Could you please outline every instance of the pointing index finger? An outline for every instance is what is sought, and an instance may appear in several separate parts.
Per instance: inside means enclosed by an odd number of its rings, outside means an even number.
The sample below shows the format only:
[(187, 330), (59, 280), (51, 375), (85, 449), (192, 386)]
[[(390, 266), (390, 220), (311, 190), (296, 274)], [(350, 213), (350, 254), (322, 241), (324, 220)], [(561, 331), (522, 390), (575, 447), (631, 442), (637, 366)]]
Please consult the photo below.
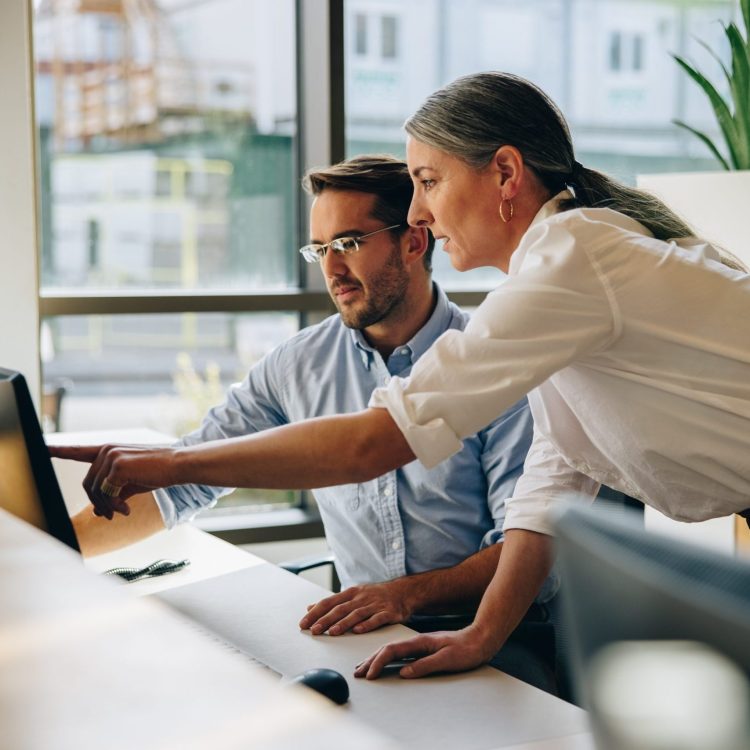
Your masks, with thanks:
[(48, 450), (51, 457), (91, 463), (96, 459), (102, 447), (98, 445), (90, 446), (61, 446), (49, 445)]

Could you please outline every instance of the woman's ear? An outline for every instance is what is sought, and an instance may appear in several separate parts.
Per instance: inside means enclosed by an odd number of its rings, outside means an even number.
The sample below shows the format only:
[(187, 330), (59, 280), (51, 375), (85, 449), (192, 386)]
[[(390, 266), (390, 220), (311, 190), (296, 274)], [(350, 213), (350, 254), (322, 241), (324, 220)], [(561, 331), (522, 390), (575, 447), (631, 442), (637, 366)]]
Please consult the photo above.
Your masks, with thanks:
[(515, 197), (523, 178), (524, 168), (524, 163), (523, 158), (520, 152), (516, 147), (509, 145), (503, 145), (495, 152), (492, 163), (492, 167), (495, 171), (499, 179), (499, 186), (502, 194), (502, 198), (507, 199)]

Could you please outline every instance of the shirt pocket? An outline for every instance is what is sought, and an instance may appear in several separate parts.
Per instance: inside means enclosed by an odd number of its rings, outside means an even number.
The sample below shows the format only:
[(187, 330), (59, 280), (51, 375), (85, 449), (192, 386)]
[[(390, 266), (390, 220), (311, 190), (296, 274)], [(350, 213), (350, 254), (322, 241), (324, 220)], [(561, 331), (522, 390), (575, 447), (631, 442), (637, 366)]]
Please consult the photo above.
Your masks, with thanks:
[(350, 510), (358, 510), (360, 503), (360, 494), (362, 491), (362, 485), (358, 484), (347, 484), (316, 490), (314, 494), (316, 501), (321, 507), (333, 513), (339, 512), (343, 509)]

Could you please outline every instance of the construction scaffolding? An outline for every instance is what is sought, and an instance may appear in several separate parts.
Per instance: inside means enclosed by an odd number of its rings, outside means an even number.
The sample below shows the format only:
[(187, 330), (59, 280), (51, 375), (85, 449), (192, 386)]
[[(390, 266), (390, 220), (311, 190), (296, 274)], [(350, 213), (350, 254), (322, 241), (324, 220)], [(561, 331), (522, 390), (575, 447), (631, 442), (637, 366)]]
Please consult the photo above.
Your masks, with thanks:
[(96, 138), (112, 140), (122, 145), (158, 141), (170, 135), (203, 131), (205, 117), (218, 111), (233, 118), (250, 119), (253, 99), (253, 71), (251, 66), (228, 65), (204, 60), (196, 62), (180, 47), (167, 15), (154, 0), (43, 0), (38, 9), (36, 23), (37, 79), (50, 79), (49, 90), (53, 97), (53, 126), (56, 151), (85, 148)]

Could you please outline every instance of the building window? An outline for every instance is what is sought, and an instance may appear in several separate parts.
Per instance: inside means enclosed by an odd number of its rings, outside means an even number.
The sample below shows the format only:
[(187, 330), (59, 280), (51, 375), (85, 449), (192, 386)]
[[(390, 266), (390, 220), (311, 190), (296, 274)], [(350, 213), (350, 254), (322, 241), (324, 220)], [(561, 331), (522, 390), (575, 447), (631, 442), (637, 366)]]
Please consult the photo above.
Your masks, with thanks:
[(398, 57), (398, 19), (394, 16), (385, 15), (381, 17), (381, 53), (384, 60), (391, 60)]
[(642, 34), (616, 31), (610, 34), (609, 55), (609, 69), (614, 72), (641, 72), (644, 68), (644, 38)]
[(639, 72), (643, 70), (644, 66), (643, 54), (644, 46), (644, 38), (640, 35), (634, 35), (633, 40), (633, 62), (632, 66), (633, 70)]
[(619, 32), (613, 32), (610, 36), (609, 59), (609, 66), (611, 71), (620, 71), (622, 68), (622, 34)]
[(355, 53), (360, 56), (366, 56), (368, 52), (368, 16), (362, 13), (357, 13), (355, 16), (355, 29), (354, 33)]

